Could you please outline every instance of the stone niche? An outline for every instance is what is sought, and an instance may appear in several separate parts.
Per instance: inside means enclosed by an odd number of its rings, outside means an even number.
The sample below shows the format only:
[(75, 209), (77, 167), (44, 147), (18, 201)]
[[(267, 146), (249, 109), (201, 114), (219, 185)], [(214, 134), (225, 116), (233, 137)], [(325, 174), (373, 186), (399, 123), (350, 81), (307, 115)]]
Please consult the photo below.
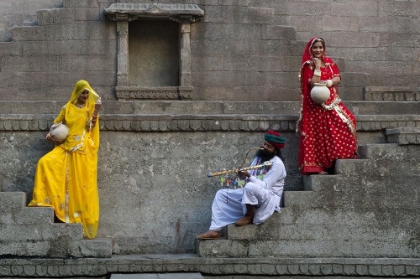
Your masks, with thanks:
[(190, 30), (191, 24), (201, 19), (204, 15), (204, 11), (194, 4), (134, 3), (115, 3), (105, 10), (105, 13), (110, 20), (116, 21), (117, 27), (118, 48), (117, 53), (117, 81), (116, 92), (117, 98), (122, 100), (133, 99), (191, 99), (193, 92), (191, 81), (191, 47)]

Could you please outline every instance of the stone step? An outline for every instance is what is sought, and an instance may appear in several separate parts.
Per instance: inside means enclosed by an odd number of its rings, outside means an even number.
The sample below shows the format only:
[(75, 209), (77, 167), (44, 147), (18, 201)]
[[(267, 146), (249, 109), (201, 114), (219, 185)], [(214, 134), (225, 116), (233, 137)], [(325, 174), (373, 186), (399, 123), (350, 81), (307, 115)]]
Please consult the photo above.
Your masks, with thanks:
[(13, 256), (46, 257), (94, 257), (103, 258), (112, 256), (112, 239), (108, 238), (88, 240), (83, 238), (82, 224), (54, 223), (54, 210), (50, 207), (26, 207), (26, 193), (18, 192), (0, 192), (0, 256), (8, 255)]
[[(241, 227), (233, 225), (228, 225), (228, 239), (198, 241), (197, 252), (201, 257), (262, 257), (270, 255), (277, 257), (301, 257), (305, 255), (313, 255), (325, 257), (352, 257), (353, 253), (364, 257), (395, 257), (402, 246), (401, 252), (408, 257), (418, 257), (417, 253), (407, 246), (401, 238), (400, 232), (394, 229), (392, 213), (395, 209), (384, 210), (383, 216), (377, 216), (378, 212), (367, 211), (356, 208), (347, 208), (328, 210), (322, 208), (302, 210), (298, 212), (294, 209), (284, 208), (281, 213), (275, 214), (262, 225), (252, 225)], [(415, 213), (419, 210), (415, 208), (407, 210), (407, 216), (413, 216), (405, 220), (400, 220), (398, 225), (408, 233), (408, 238), (416, 232), (409, 232), (410, 224), (416, 221)]]
[(18, 224), (8, 223), (7, 226), (0, 227), (0, 255), (39, 257), (84, 257), (107, 258), (112, 257), (112, 238), (83, 239), (82, 224), (50, 223), (44, 223), (34, 224)]
[(340, 159), (335, 162), (334, 173), (339, 175), (348, 176), (346, 177), (353, 176), (356, 174), (359, 176), (381, 177), (390, 176), (409, 176), (418, 173), (419, 167), (416, 162), (416, 157), (406, 158), (399, 158), (395, 156), (390, 156), (386, 159), (373, 159), (369, 160), (351, 159)]
[(85, 258), (89, 257), (94, 258), (108, 258), (112, 257), (113, 239), (111, 238), (96, 238), (94, 239), (83, 239), (73, 243), (71, 247), (72, 247), (71, 253), (73, 257), (81, 257)]
[(198, 255), (201, 257), (216, 258), (220, 257), (225, 258), (244, 258), (248, 257), (248, 240), (239, 241), (241, 240), (218, 239), (220, 240), (197, 240), (197, 246), (196, 250)]
[(415, 145), (401, 145), (394, 143), (386, 143), (384, 144), (369, 144), (363, 145), (358, 147), (358, 153), (361, 158), (372, 159), (376, 159), (376, 160), (380, 159), (385, 160), (391, 159), (404, 160), (410, 160), (420, 156), (418, 147)]
[(51, 207), (24, 207), (21, 211), (15, 214), (13, 214), (13, 220), (18, 224), (24, 224), (28, 225), (33, 224), (53, 224), (54, 222), (54, 209)]
[(22, 192), (0, 192), (0, 209), (2, 212), (9, 211), (15, 209), (21, 209), (26, 206), (26, 194)]
[(110, 279), (204, 279), (204, 277), (200, 274), (202, 273), (140, 273), (136, 274), (111, 274), (111, 275)]

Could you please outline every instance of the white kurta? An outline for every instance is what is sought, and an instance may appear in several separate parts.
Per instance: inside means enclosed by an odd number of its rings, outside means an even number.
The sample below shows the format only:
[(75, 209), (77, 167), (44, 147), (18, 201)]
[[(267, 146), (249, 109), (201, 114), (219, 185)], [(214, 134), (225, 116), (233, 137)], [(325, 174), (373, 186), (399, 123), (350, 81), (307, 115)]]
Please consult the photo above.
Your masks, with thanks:
[[(249, 170), (251, 176), (243, 188), (233, 189), (222, 189), (217, 192), (212, 205), (212, 218), (210, 230), (220, 231), (224, 227), (235, 222), (244, 216), (246, 212), (246, 208), (245, 204), (251, 204), (256, 206), (255, 215), (253, 221), (254, 224), (260, 224), (268, 220), (275, 211), (280, 211), (280, 201), (283, 191), (284, 182), (286, 175), (286, 169), (281, 159), (277, 155), (270, 160), (272, 165), (268, 170), (264, 168), (256, 170)], [(251, 166), (261, 164), (259, 157), (255, 157)]]

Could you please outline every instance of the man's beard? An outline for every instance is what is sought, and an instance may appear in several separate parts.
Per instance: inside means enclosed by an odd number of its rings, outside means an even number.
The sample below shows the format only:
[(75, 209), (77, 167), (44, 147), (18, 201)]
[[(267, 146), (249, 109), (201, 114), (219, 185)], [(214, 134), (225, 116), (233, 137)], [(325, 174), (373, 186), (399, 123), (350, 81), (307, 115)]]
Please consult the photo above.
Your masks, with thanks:
[(263, 162), (271, 160), (275, 155), (276, 157), (276, 152), (270, 153), (264, 150), (258, 150), (256, 156), (260, 157), (262, 161)]

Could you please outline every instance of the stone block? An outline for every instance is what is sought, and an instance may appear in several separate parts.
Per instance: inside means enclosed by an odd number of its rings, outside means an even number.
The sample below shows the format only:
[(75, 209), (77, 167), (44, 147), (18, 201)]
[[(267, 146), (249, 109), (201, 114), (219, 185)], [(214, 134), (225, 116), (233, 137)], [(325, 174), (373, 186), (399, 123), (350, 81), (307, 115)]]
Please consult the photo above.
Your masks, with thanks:
[[(21, 47), (22, 43), (18, 41), (14, 42), (0, 42), (0, 55), (5, 56), (16, 56), (21, 55), (22, 51)], [(2, 64), (0, 64), (0, 69), (2, 69)]]
[[(296, 30), (296, 32), (300, 32), (304, 31), (313, 33), (318, 32), (323, 29), (323, 22), (324, 21), (320, 20), (319, 21), (321, 14), (313, 13), (308, 15), (304, 13), (302, 14), (296, 15), (291, 18), (291, 24)], [(302, 52), (304, 48), (302, 48), (301, 51)], [(310, 37), (308, 37), (308, 41)], [(326, 45), (330, 45), (330, 42), (329, 44)]]
[(76, 257), (109, 258), (112, 256), (112, 242), (113, 242), (111, 238), (97, 238), (92, 240), (85, 239), (73, 242), (69, 245), (71, 246), (70, 251), (71, 256)]
[(295, 28), (290, 26), (274, 25), (268, 25), (263, 27), (262, 31), (262, 39), (265, 40), (281, 40), (285, 44), (292, 41), (296, 40), (296, 32)]
[(75, 8), (79, 7), (80, 8), (82, 7), (87, 8), (94, 7), (98, 7), (98, 1), (92, 0), (63, 0), (63, 7), (66, 8)]
[(219, 240), (198, 240), (197, 247), (197, 254), (202, 257), (219, 257), (226, 258), (224, 257), (237, 258), (242, 258), (247, 257), (248, 251), (248, 241), (244, 240), (245, 241), (239, 241), (237, 240), (233, 241), (225, 239)]
[(26, 206), (26, 194), (22, 192), (0, 192), (0, 204), (2, 208), (13, 210), (11, 209), (20, 209)]
[(74, 11), (74, 20), (79, 21), (85, 21), (90, 20), (88, 21), (100, 20), (102, 19), (101, 14), (98, 8), (75, 8)]
[(87, 41), (78, 41), (74, 40), (66, 41), (58, 41), (58, 40), (53, 43), (42, 42), (44, 43), (29, 41), (25, 42), (22, 46), (22, 50), (27, 56), (34, 55), (62, 55), (65, 53), (68, 55), (85, 55), (92, 54), (97, 55), (104, 54), (108, 54), (114, 51), (110, 51), (111, 46), (115, 46), (113, 44), (109, 44), (99, 40)]
[(246, 27), (248, 28), (242, 28), (242, 25), (237, 23), (214, 23), (216, 24), (203, 23), (196, 27), (192, 31), (192, 40), (200, 39), (211, 40), (224, 40), (228, 39), (230, 41), (244, 40), (255, 41), (259, 41), (261, 38), (261, 24), (247, 24)]
[(38, 24), (41, 26), (45, 25), (58, 24), (64, 24), (71, 23), (74, 19), (74, 10), (66, 9), (47, 9), (43, 10), (39, 10), (37, 13)]
[(340, 86), (347, 87), (363, 87), (367, 85), (368, 85), (368, 80), (369, 76), (367, 74), (361, 73), (344, 72), (343, 74), (342, 72), (342, 80), (340, 84)]
[[(115, 30), (106, 24), (98, 21), (76, 21), (71, 24), (65, 25), (57, 24), (45, 26), (45, 32), (47, 40), (69, 40), (66, 42), (73, 42), (73, 40), (81, 40), (79, 41), (75, 41), (75, 43), (80, 44), (91, 44), (94, 42), (83, 42), (83, 40), (112, 40), (110, 41), (116, 40), (116, 34)], [(115, 52), (116, 48), (112, 51)], [(106, 42), (108, 44), (111, 42)]]
[(416, 16), (417, 14), (416, 12), (420, 7), (419, 3), (415, 1), (380, 1), (379, 0), (378, 5), (379, 16), (392, 16), (405, 17)]
[[(202, 71), (218, 71), (223, 70), (224, 64), (224, 57), (221, 55), (217, 56), (213, 56), (209, 55), (211, 56), (201, 56), (197, 57), (194, 59), (192, 59), (192, 68), (195, 69)], [(227, 59), (231, 59), (231, 57), (227, 57)]]
[(22, 225), (39, 224), (52, 225), (54, 220), (54, 209), (51, 207), (25, 207), (18, 213), (14, 215), (14, 220), (17, 224)]
[[(346, 100), (356, 101), (360, 101), (364, 100), (364, 87), (360, 86), (361, 87), (339, 87), (339, 93), (340, 97), (344, 102), (345, 106), (347, 104)], [(359, 113), (355, 111), (351, 111), (355, 114), (357, 114)]]
[(334, 14), (330, 15), (326, 15), (322, 17), (322, 29), (326, 31), (334, 32), (341, 31), (350, 31), (355, 32), (359, 31), (359, 22), (360, 18), (358, 17), (348, 17), (338, 16)]
[(414, 146), (408, 146), (404, 147), (398, 146), (398, 144), (389, 143), (387, 144), (368, 144), (361, 146), (359, 146), (358, 151), (359, 155), (363, 158), (374, 159), (379, 159), (386, 160), (394, 158), (399, 158), (400, 160), (412, 158), (416, 158), (414, 157), (417, 156), (412, 154), (416, 154), (420, 151)]
[(401, 28), (404, 28), (403, 25), (398, 24), (399, 19), (395, 17), (391, 17), (384, 16), (380, 17), (363, 17), (359, 18), (360, 26), (360, 30), (362, 30), (365, 32), (377, 32), (384, 33), (391, 32), (404, 33), (406, 32), (402, 32)]
[[(255, 243), (250, 243), (249, 252), (249, 258), (256, 258), (265, 257), (269, 255), (274, 255), (275, 257), (282, 258), (298, 257), (299, 258), (304, 257), (309, 254), (314, 255), (319, 258), (340, 257), (351, 257), (356, 254), (361, 256), (361, 258), (380, 257), (398, 257), (398, 252), (400, 243), (389, 243), (389, 245), (383, 241), (377, 242), (366, 242), (362, 240), (356, 241), (352, 240), (349, 245), (342, 245), (341, 241), (327, 240), (316, 240), (298, 241), (300, 240), (292, 241), (288, 240), (282, 241), (267, 241)], [(406, 256), (413, 256), (412, 252), (406, 250), (402, 253)]]
[(271, 24), (273, 21), (273, 17), (274, 13), (273, 9), (269, 8), (252, 7), (248, 7), (241, 12), (240, 11), (238, 21), (242, 23), (248, 24), (253, 23), (267, 24)]
[[(375, 33), (367, 33), (347, 32), (342, 32), (340, 37), (332, 37), (328, 42), (329, 45), (337, 47), (352, 47), (350, 46), (357, 47), (361, 45), (362, 45), (366, 47), (378, 47), (380, 42), (381, 36)], [(359, 72), (367, 72), (363, 70)], [(360, 63), (360, 61), (357, 62)]]
[(346, 7), (347, 3), (343, 2), (332, 2), (330, 8), (331, 6), (331, 14), (348, 17), (374, 17), (378, 16), (378, 2), (373, 0), (364, 1), (362, 0), (351, 1), (351, 8)]
[(20, 27), (14, 27), (12, 31), (13, 35), (13, 40), (16, 41), (27, 41), (31, 40), (32, 41), (41, 41), (45, 40), (46, 36), (45, 27), (43, 26), (24, 26)]

